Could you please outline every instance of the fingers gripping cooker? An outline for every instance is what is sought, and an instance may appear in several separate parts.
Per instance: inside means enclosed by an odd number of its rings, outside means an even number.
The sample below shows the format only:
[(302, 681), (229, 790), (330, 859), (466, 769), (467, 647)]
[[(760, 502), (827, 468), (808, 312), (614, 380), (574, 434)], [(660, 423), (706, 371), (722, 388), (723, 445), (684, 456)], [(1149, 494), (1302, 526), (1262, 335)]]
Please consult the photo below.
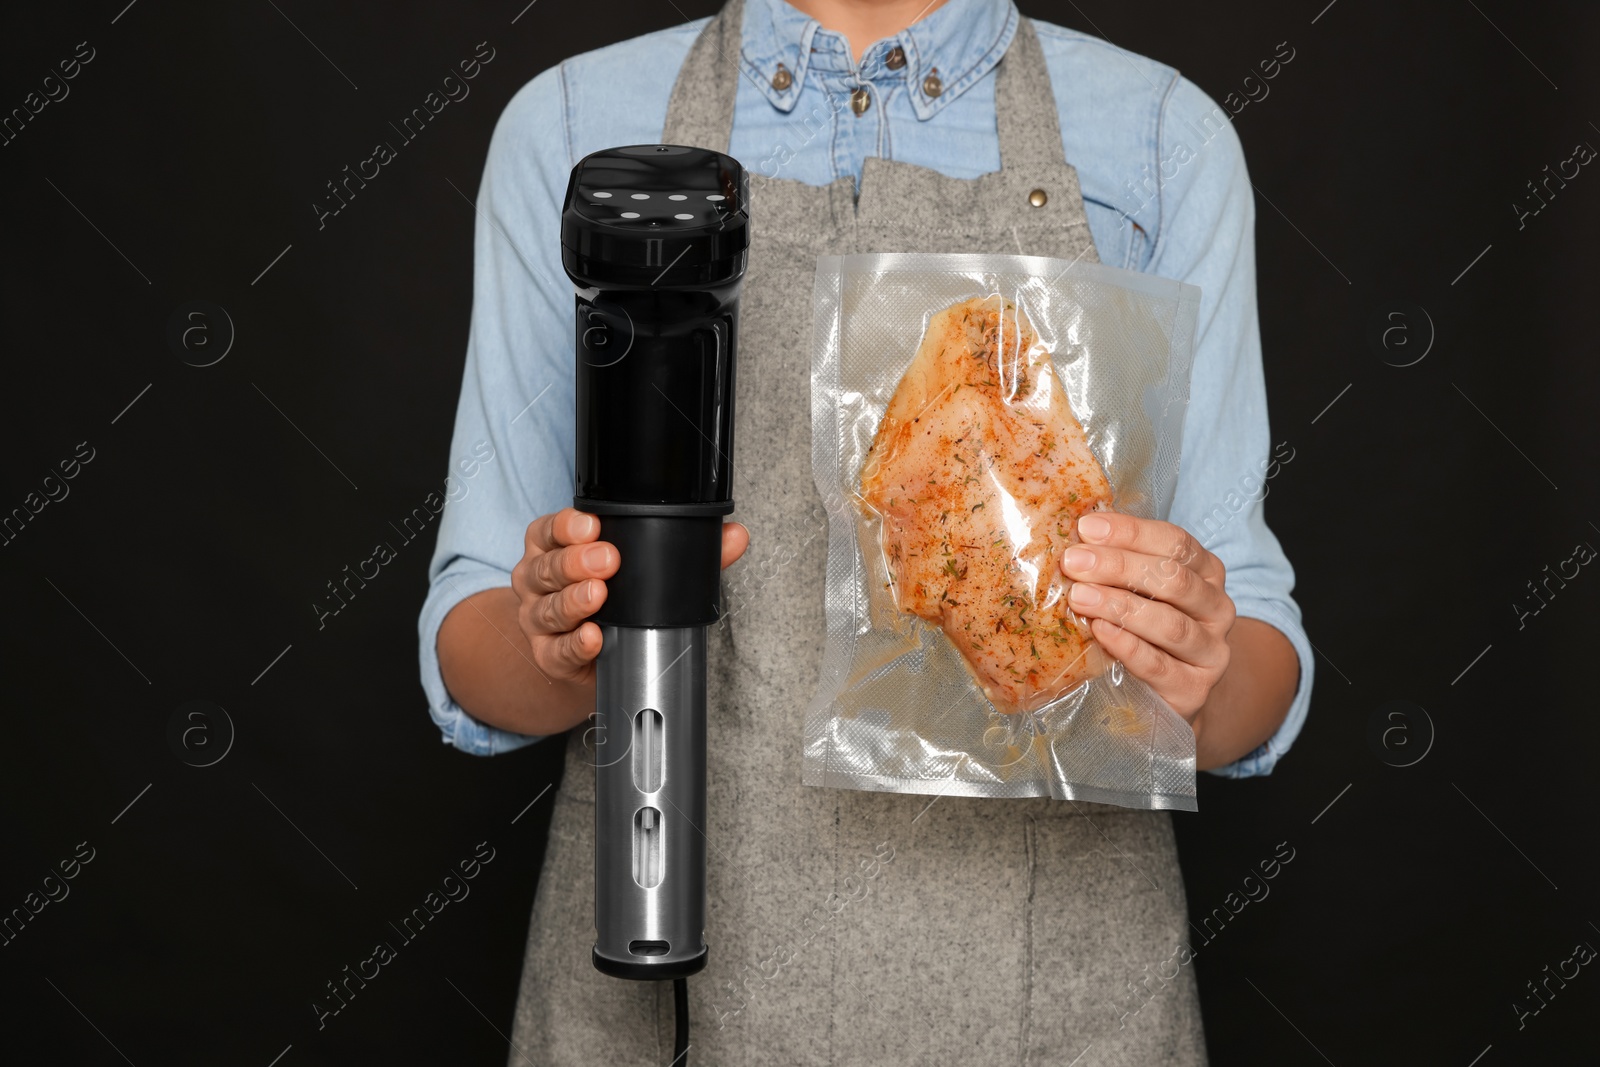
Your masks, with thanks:
[(575, 507), (600, 516), (600, 538), (618, 547), (621, 565), (595, 618), (604, 636), (596, 677), (596, 877), (594, 965), (605, 974), (631, 979), (678, 979), (705, 967), (706, 627), (718, 619), (722, 523), (734, 506), (731, 492), (738, 295), (748, 248), (747, 176), (736, 160), (722, 153), (674, 145), (634, 145), (592, 153), (574, 167), (565, 198), (561, 232), (563, 264), (577, 291)]

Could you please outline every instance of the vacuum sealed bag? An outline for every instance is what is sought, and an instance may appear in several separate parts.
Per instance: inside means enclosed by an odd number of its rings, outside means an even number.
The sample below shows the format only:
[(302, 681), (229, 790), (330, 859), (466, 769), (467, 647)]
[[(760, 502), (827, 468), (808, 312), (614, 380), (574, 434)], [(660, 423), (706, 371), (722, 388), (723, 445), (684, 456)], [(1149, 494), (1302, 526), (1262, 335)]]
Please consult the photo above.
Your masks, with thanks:
[(1086, 620), (1069, 609), (1060, 561), (1084, 513), (1100, 509), (1165, 520), (1175, 491), (1199, 296), (1196, 286), (1096, 264), (1018, 255), (900, 253), (818, 257), (812, 362), (813, 470), (828, 515), (827, 638), (820, 681), (803, 729), (806, 784), (893, 792), (1002, 797), (1049, 796), (1143, 808), (1195, 809), (1195, 745), (1189, 724), (1094, 642)]

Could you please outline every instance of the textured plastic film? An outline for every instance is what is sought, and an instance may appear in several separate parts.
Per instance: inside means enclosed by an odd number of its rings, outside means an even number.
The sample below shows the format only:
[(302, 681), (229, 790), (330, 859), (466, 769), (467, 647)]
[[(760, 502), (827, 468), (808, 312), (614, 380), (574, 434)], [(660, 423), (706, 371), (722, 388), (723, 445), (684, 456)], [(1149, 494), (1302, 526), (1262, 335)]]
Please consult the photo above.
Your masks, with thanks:
[(1196, 809), (1192, 729), (1157, 694), (1099, 648), (1082, 617), (1068, 609), (1059, 556), (1075, 540), (1078, 515), (1104, 509), (1165, 520), (1175, 491), (1199, 297), (1197, 287), (1104, 265), (1018, 255), (900, 253), (818, 257), (812, 361), (813, 471), (828, 514), (827, 636), (819, 684), (805, 719), (803, 780), (810, 785), (879, 791), (997, 797), (1047, 796), (1141, 808)]

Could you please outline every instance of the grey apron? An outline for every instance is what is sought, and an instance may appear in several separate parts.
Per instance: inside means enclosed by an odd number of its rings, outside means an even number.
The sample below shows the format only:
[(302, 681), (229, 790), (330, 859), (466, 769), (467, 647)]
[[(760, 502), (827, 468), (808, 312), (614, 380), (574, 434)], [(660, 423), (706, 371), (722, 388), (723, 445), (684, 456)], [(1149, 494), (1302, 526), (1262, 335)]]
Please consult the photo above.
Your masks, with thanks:
[[(742, 297), (735, 462), (736, 515), (751, 531), (751, 551), (724, 576), (726, 619), (709, 631), (708, 967), (690, 980), (691, 1064), (703, 1065), (1079, 1064), (1083, 1067), (1205, 1063), (1194, 973), (1178, 946), (1188, 944), (1184, 896), (1169, 815), (1042, 798), (1009, 800), (852, 792), (801, 785), (801, 719), (817, 680), (824, 641), (825, 516), (812, 476), (809, 363), (813, 273), (817, 254), (894, 251), (1013, 252), (1096, 261), (1075, 170), (1065, 161), (1053, 95), (1033, 25), (1025, 17), (997, 72), (996, 105), (1003, 170), (967, 181), (885, 158), (867, 157), (858, 204), (849, 175), (822, 186), (751, 174), (752, 247)], [(538, 1065), (667, 1065), (674, 1058), (672, 985), (614, 980), (593, 969), (594, 751), (572, 730), (532, 917), (509, 1063)], [(732, 120), (743, 0), (730, 0), (695, 42), (673, 88), (662, 141), (727, 150)], [(1034, 189), (1048, 194), (1043, 207), (1029, 203)]]

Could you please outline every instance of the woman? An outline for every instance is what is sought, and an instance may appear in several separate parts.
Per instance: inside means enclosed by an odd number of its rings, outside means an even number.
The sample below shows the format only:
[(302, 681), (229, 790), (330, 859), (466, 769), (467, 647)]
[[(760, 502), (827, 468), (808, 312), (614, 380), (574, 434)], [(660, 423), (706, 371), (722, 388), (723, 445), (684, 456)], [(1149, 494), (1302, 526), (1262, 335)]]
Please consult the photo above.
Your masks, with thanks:
[(725, 567), (753, 547), (758, 579), (743, 579), (709, 650), (709, 967), (689, 983), (695, 1063), (1070, 1063), (1092, 1046), (1092, 1065), (1205, 1062), (1182, 890), (1168, 814), (1058, 801), (923, 797), (810, 788), (800, 785), (800, 717), (816, 682), (823, 641), (824, 517), (810, 471), (809, 348), (811, 273), (819, 252), (1009, 251), (1110, 263), (1193, 282), (1204, 290), (1183, 462), (1171, 524), (1113, 515), (1062, 560), (1099, 641), (1194, 726), (1199, 768), (1230, 776), (1268, 773), (1298, 732), (1310, 697), (1312, 656), (1291, 595), (1293, 572), (1261, 515), (1265, 482), (1293, 453), (1270, 452), (1255, 307), (1251, 191), (1228, 115), (1173, 70), (1076, 32), (1022, 18), (1009, 0), (730, 0), (720, 14), (572, 58), (534, 78), (507, 107), (493, 138), (480, 196), (472, 328), (452, 455), (487, 439), (498, 457), (445, 513), (419, 628), (423, 681), (446, 742), (490, 755), (567, 731), (566, 763), (532, 921), (511, 1061), (546, 1064), (670, 1062), (673, 1030), (671, 990), (604, 977), (592, 968), (593, 778), (579, 726), (593, 710), (594, 613), (620, 560), (591, 517), (571, 510), (574, 314), (555, 236), (568, 173), (579, 157), (610, 145), (661, 141), (728, 150), (751, 171), (754, 232), (741, 309), (735, 522), (724, 528)]

